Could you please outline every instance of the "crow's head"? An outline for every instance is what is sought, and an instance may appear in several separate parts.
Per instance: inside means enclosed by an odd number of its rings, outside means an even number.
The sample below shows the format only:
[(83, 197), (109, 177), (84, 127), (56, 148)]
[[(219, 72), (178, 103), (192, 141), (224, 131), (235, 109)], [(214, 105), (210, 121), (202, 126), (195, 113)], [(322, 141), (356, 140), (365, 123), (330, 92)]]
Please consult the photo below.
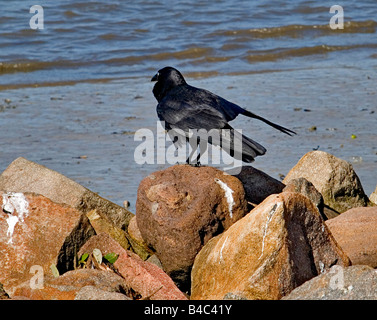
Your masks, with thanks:
[(166, 67), (159, 70), (156, 75), (154, 75), (151, 81), (157, 81), (153, 89), (153, 93), (158, 102), (162, 100), (170, 90), (177, 86), (186, 84), (185, 80), (181, 73), (176, 69), (172, 67)]

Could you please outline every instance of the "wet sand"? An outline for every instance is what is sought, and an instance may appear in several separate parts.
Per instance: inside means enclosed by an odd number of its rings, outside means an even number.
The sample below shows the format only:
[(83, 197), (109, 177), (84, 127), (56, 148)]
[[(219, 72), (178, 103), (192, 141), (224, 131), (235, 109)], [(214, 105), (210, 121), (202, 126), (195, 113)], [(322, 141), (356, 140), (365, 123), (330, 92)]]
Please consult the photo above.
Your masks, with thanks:
[[(13, 160), (20, 156), (39, 163), (59, 172), (120, 205), (127, 199), (131, 204), (130, 210), (134, 212), (138, 186), (141, 180), (154, 171), (165, 168), (170, 165), (137, 165), (134, 160), (134, 150), (141, 143), (133, 140), (135, 131), (146, 127), (156, 132), (156, 102), (151, 92), (153, 86), (149, 76), (108, 82), (86, 83), (64, 86), (42, 87), (0, 91), (0, 151), (0, 171), (4, 170)], [(278, 72), (266, 72), (244, 75), (201, 78), (187, 78), (190, 84), (208, 89), (272, 121), (297, 131), (297, 136), (289, 137), (261, 122), (240, 116), (232, 122), (233, 126), (268, 148), (265, 156), (256, 158), (253, 166), (278, 179), (285, 175), (305, 153), (315, 149), (323, 150), (352, 163), (368, 196), (375, 188), (377, 183), (377, 136), (376, 73), (368, 68), (356, 67), (334, 67), (323, 69), (307, 69)]]

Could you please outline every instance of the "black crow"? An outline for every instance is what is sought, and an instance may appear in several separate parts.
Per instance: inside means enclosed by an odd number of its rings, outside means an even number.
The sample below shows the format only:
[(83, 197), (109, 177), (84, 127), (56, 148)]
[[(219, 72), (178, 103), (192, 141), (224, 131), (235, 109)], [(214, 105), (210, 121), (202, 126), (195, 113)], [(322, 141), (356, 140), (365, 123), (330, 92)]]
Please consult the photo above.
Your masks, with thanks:
[[(184, 139), (192, 143), (189, 139), (189, 130), (195, 130), (204, 129), (208, 131), (212, 130), (225, 131), (221, 129), (228, 129), (228, 135), (220, 134), (221, 139), (211, 136), (205, 141), (217, 145), (218, 145), (233, 157), (246, 162), (252, 162), (256, 156), (265, 155), (266, 149), (258, 143), (234, 130), (228, 123), (240, 114), (260, 120), (288, 135), (296, 134), (291, 130), (273, 123), (227, 100), (204, 89), (194, 87), (187, 84), (183, 76), (177, 69), (170, 67), (165, 67), (157, 72), (150, 81), (157, 81), (153, 89), (153, 93), (158, 102), (157, 109), (158, 118), (165, 123), (165, 128), (168, 132), (174, 129), (180, 129), (185, 135)], [(205, 152), (201, 148), (196, 160), (192, 163), (191, 156), (200, 143), (196, 140), (191, 154), (187, 159), (187, 163), (199, 165), (200, 153)], [(235, 146), (235, 139), (239, 139), (242, 150), (238, 154)], [(181, 144), (176, 134), (172, 134), (175, 138), (173, 141), (176, 146)]]

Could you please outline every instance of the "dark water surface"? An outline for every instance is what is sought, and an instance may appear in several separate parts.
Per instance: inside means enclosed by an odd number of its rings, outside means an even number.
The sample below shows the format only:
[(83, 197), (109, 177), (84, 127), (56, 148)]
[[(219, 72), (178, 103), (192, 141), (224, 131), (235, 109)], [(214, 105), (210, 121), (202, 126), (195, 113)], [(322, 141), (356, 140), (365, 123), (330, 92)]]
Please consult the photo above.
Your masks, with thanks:
[[(289, 137), (257, 121), (239, 117), (233, 122), (234, 126), (266, 147), (268, 151), (265, 156), (257, 158), (253, 165), (276, 178), (287, 173), (303, 154), (317, 148), (331, 153), (352, 163), (368, 195), (373, 191), (377, 183), (377, 2), (373, 1), (236, 1), (107, 1), (5, 1), (0, 1), (2, 9), (0, 19), (0, 172), (16, 158), (22, 156), (56, 170), (119, 204), (128, 199), (134, 209), (137, 187), (141, 179), (152, 172), (169, 165), (137, 165), (134, 160), (135, 147), (141, 143), (134, 141), (134, 132), (141, 128), (156, 130), (155, 100), (151, 92), (153, 85), (149, 80), (159, 68), (169, 64), (181, 70), (190, 84), (208, 89), (298, 133), (296, 137)], [(42, 4), (44, 11), (44, 30), (32, 30), (29, 25), (31, 5)], [(335, 4), (342, 5), (344, 10), (344, 30), (331, 30), (329, 8)]]

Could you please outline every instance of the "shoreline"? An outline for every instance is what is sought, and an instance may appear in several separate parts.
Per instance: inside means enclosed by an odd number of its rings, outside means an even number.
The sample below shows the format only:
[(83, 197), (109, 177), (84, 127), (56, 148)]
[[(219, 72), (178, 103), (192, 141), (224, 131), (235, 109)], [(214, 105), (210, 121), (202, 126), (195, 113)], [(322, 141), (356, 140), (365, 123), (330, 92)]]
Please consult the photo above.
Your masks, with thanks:
[[(4, 170), (15, 158), (22, 156), (47, 166), (64, 174), (87, 187), (96, 190), (103, 196), (120, 205), (126, 200), (131, 201), (131, 208), (135, 206), (137, 185), (143, 177), (168, 165), (136, 165), (133, 157), (135, 148), (141, 142), (134, 141), (132, 133), (141, 128), (147, 128), (155, 131), (157, 117), (155, 113), (156, 102), (151, 91), (153, 86), (147, 78), (130, 78), (106, 82), (79, 83), (74, 85), (29, 88), (0, 91), (0, 105), (7, 99), (14, 108), (3, 110), (0, 122), (0, 135), (6, 137), (0, 145), (4, 151), (0, 157), (0, 170)], [(237, 76), (222, 76), (199, 78), (188, 77), (189, 84), (207, 89), (272, 121), (298, 132), (298, 137), (287, 137), (262, 123), (239, 116), (231, 124), (267, 148), (266, 156), (258, 157), (252, 165), (277, 179), (285, 175), (302, 154), (317, 148), (329, 152), (342, 159), (351, 162), (362, 182), (365, 192), (370, 195), (377, 183), (377, 175), (373, 176), (377, 163), (377, 147), (371, 143), (377, 139), (377, 133), (369, 131), (377, 117), (377, 111), (374, 100), (376, 92), (370, 72), (363, 69), (334, 68), (330, 70), (325, 69), (284, 71)]]

